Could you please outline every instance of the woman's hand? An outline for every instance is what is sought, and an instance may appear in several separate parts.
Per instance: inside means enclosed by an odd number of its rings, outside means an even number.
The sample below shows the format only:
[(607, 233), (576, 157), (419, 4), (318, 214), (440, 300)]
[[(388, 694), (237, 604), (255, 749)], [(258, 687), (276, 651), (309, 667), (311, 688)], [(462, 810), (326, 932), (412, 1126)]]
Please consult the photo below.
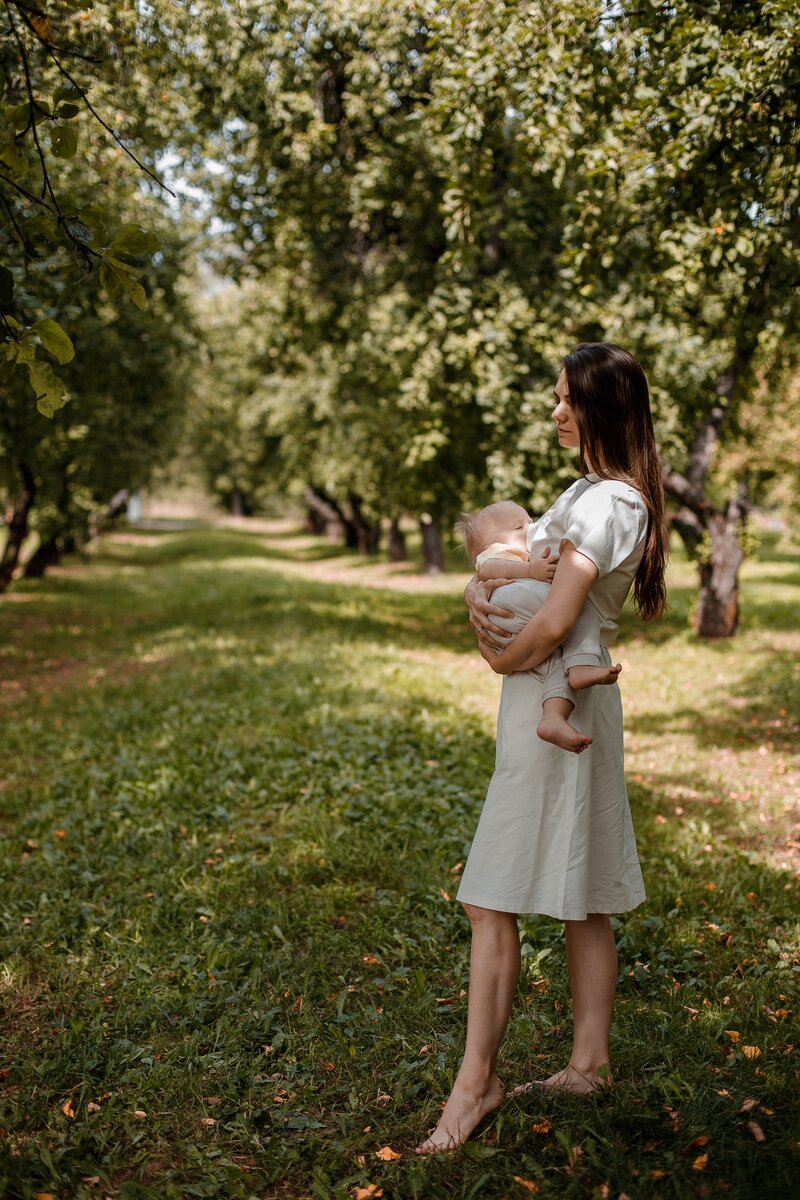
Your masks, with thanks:
[(474, 575), (465, 589), (464, 598), (469, 610), (469, 621), (480, 642), (496, 653), (507, 645), (511, 635), (500, 627), (495, 625), (490, 619), (493, 614), (509, 619), (513, 618), (514, 613), (491, 603), (491, 596), (496, 588), (515, 581), (509, 577), (482, 581)]

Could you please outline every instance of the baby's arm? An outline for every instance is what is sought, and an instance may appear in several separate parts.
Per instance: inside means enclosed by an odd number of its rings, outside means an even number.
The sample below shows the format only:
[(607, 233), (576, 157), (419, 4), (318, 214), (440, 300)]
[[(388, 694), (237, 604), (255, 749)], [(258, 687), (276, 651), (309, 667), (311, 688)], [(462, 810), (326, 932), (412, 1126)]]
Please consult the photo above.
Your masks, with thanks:
[(492, 558), (483, 563), (477, 573), (482, 581), (495, 578), (511, 578), (536, 579), (543, 582), (550, 582), (554, 575), (558, 560), (557, 556), (550, 557), (550, 549), (548, 546), (540, 556), (527, 562), (510, 558)]

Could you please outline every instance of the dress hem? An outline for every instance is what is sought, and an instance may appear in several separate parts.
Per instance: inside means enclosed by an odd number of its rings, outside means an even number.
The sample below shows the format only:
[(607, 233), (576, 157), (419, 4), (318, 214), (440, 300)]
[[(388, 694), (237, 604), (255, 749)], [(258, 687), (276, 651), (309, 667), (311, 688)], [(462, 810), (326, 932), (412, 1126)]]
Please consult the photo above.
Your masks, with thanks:
[(457, 901), (499, 912), (508, 912), (518, 915), (543, 915), (558, 920), (585, 920), (589, 914), (600, 913), (611, 915), (632, 911), (646, 900), (646, 893), (636, 894), (639, 898), (632, 897), (621, 906), (618, 901), (611, 903), (596, 902), (588, 905), (584, 911), (569, 911), (565, 913), (552, 911), (556, 905), (543, 905), (535, 907), (509, 908), (494, 900), (476, 897), (475, 893), (468, 897), (459, 892), (456, 897)]

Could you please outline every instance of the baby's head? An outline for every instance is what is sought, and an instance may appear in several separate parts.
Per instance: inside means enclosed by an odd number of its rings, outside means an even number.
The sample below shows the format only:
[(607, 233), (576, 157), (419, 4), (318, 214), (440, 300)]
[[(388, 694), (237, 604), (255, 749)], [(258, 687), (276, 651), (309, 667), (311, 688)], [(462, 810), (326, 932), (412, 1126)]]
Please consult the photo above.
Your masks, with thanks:
[(531, 524), (531, 518), (524, 508), (512, 501), (501, 501), (489, 505), (473, 514), (463, 514), (454, 526), (455, 531), (463, 540), (466, 550), (473, 562), (481, 552), (494, 543), (503, 543), (513, 546), (527, 554), (528, 550), (526, 536), (527, 527)]

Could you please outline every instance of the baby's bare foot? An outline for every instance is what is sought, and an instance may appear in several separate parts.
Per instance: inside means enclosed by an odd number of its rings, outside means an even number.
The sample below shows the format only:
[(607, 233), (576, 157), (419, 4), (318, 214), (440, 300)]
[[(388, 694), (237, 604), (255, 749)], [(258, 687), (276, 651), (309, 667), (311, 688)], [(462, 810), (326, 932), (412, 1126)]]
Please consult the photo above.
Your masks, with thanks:
[(622, 668), (620, 663), (613, 666), (605, 666), (577, 665), (568, 669), (567, 674), (570, 686), (576, 691), (585, 689), (589, 687), (604, 684), (611, 684), (616, 683)]
[(565, 718), (555, 715), (544, 715), (537, 728), (537, 733), (540, 738), (557, 746), (564, 750), (578, 754), (584, 751), (592, 742), (592, 738), (575, 730)]
[(456, 1149), (466, 1141), (484, 1117), (499, 1107), (504, 1097), (504, 1089), (496, 1074), (484, 1090), (474, 1091), (456, 1082), (436, 1127), (425, 1141), (414, 1149), (419, 1156)]

